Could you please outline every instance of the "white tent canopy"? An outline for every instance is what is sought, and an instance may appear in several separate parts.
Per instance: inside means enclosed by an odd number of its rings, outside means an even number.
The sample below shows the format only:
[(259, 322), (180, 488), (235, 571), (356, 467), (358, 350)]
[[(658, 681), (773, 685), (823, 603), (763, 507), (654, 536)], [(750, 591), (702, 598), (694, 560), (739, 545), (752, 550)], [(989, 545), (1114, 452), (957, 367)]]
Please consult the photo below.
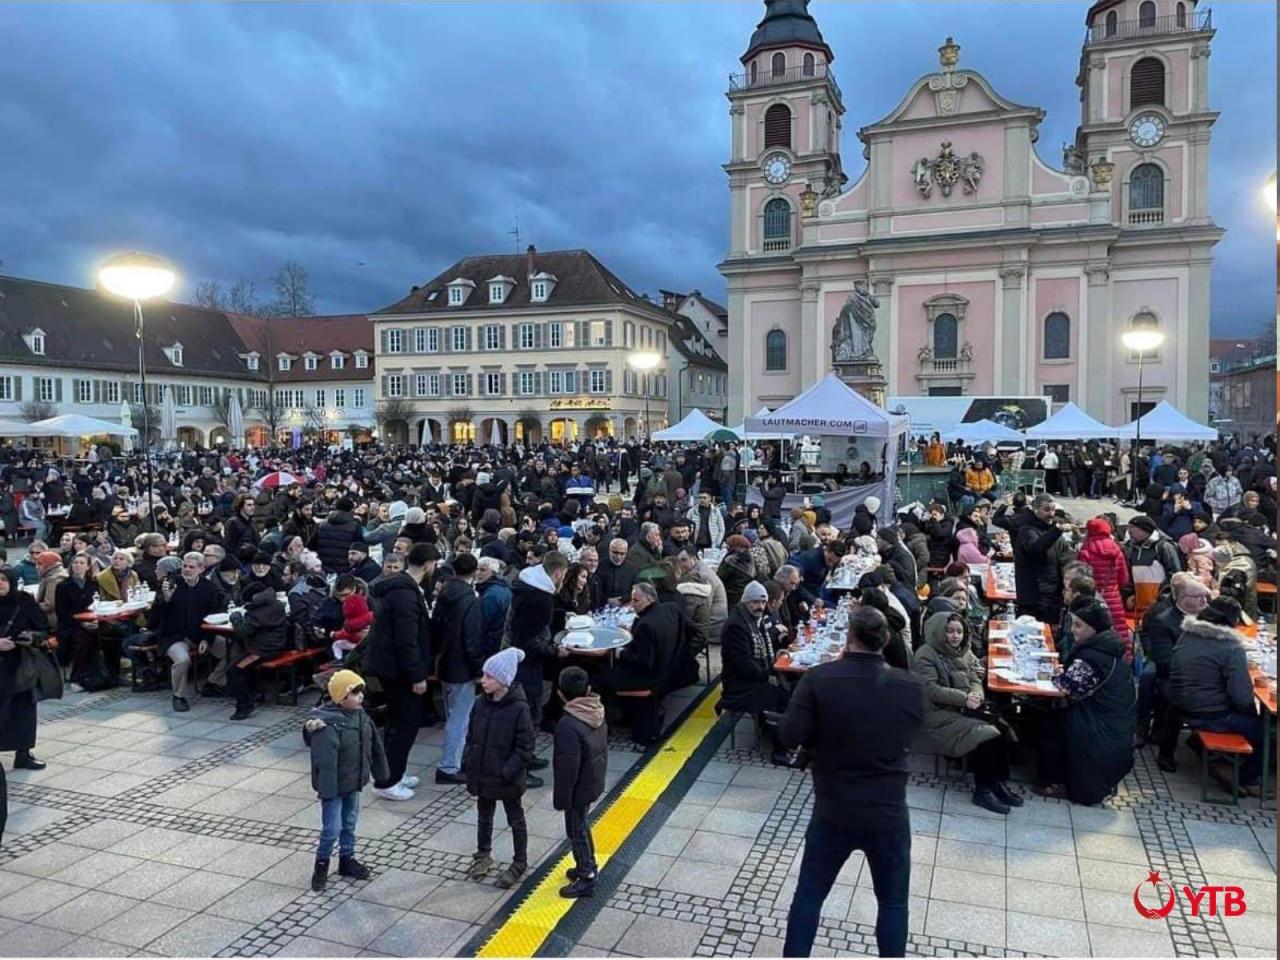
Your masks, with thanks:
[(1217, 429), (1200, 424), (1184, 415), (1168, 402), (1163, 400), (1139, 419), (1116, 429), (1116, 435), (1123, 439), (1134, 440), (1140, 435), (1143, 440), (1183, 441), (1214, 441), (1220, 437)]
[(27, 437), (60, 436), (57, 431), (41, 427), (38, 423), (32, 422), (9, 420), (0, 420), (0, 436), (13, 437)]
[(722, 425), (710, 419), (699, 409), (694, 409), (679, 422), (665, 429), (653, 433), (651, 439), (658, 442), (696, 442), (705, 440), (714, 430), (721, 429)]
[(982, 419), (971, 423), (961, 423), (941, 434), (941, 439), (948, 442), (958, 440), (975, 445), (989, 443), (1024, 443), (1026, 439), (1022, 433), (987, 419)]
[(1118, 430), (1092, 418), (1074, 403), (1069, 402), (1043, 422), (1025, 430), (1025, 437), (1029, 440), (1072, 440), (1109, 439), (1117, 437)]
[(833, 373), (800, 395), (767, 415), (748, 417), (743, 424), (748, 433), (765, 432), (850, 437), (862, 436), (890, 438), (899, 436), (908, 430), (908, 417), (888, 413), (852, 389)]
[(66, 414), (40, 421), (27, 426), (41, 428), (44, 432), (32, 435), (55, 436), (71, 438), (99, 435), (120, 436), (137, 436), (138, 431), (131, 427), (78, 414)]
[[(748, 431), (745, 422), (731, 429), (740, 439), (757, 440), (777, 440), (792, 439), (794, 434), (790, 432), (762, 431)], [(771, 413), (768, 407), (764, 406), (753, 415), (756, 419), (767, 416)]]

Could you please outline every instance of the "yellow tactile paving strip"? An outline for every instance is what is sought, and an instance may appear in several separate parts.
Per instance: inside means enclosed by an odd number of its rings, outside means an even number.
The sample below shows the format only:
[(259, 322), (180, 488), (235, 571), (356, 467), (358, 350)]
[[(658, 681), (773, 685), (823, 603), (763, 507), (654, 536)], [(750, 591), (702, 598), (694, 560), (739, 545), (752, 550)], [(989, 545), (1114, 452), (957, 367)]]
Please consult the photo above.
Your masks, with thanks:
[[(667, 788), (718, 720), (714, 708), (720, 697), (717, 689), (706, 696), (604, 812), (592, 827), (598, 866), (602, 870)], [(565, 872), (573, 863), (571, 854), (566, 853), (478, 952), (479, 957), (532, 957), (576, 901), (560, 898), (558, 890), (567, 883)]]

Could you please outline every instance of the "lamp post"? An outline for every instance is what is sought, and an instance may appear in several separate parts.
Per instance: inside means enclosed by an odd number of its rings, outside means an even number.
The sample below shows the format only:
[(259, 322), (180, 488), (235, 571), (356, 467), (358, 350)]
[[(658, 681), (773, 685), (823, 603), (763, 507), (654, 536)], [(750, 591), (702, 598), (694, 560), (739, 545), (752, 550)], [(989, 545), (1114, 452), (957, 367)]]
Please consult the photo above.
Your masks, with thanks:
[(1145, 353), (1157, 349), (1165, 339), (1164, 334), (1158, 329), (1145, 324), (1135, 327), (1121, 335), (1122, 342), (1127, 349), (1137, 352), (1138, 360), (1138, 397), (1137, 404), (1138, 416), (1135, 421), (1135, 437), (1132, 458), (1132, 487), (1133, 501), (1138, 502), (1140, 498), (1138, 488), (1138, 463), (1141, 440), (1141, 421), (1143, 414), (1143, 363)]
[[(662, 359), (661, 355), (655, 352), (636, 352), (628, 356), (627, 362), (634, 370), (642, 374), (647, 374), (652, 371), (658, 366)], [(644, 392), (645, 440), (651, 440), (651, 425), (649, 417), (649, 385), (646, 381)]]
[(147, 399), (143, 301), (162, 296), (172, 288), (176, 279), (173, 269), (162, 259), (145, 253), (133, 252), (111, 258), (99, 269), (98, 276), (101, 285), (111, 293), (132, 300), (134, 309), (135, 335), (138, 341), (139, 368), (142, 396), (144, 454), (146, 470), (148, 517), (151, 532), (155, 532), (156, 524), (153, 506), (153, 481), (149, 435), (149, 409)]

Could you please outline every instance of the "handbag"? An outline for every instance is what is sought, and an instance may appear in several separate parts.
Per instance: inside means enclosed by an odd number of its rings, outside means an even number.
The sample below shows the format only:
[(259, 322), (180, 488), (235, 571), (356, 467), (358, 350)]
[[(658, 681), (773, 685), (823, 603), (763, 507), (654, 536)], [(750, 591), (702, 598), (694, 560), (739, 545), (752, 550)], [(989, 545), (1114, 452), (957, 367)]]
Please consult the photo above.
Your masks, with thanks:
[(31, 690), (37, 702), (52, 699), (61, 699), (63, 695), (63, 685), (62, 672), (56, 661), (48, 650), (28, 642), (18, 644), (20, 659), (15, 676), (15, 690), (19, 692)]

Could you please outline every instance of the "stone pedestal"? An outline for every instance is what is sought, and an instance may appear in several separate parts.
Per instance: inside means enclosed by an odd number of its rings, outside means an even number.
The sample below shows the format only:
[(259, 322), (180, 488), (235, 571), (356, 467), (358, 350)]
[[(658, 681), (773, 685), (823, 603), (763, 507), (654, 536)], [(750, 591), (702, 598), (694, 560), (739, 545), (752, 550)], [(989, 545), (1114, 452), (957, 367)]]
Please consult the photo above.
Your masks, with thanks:
[(834, 364), (835, 372), (845, 383), (870, 401), (883, 408), (886, 402), (887, 380), (884, 374), (882, 364), (873, 357), (865, 360)]

